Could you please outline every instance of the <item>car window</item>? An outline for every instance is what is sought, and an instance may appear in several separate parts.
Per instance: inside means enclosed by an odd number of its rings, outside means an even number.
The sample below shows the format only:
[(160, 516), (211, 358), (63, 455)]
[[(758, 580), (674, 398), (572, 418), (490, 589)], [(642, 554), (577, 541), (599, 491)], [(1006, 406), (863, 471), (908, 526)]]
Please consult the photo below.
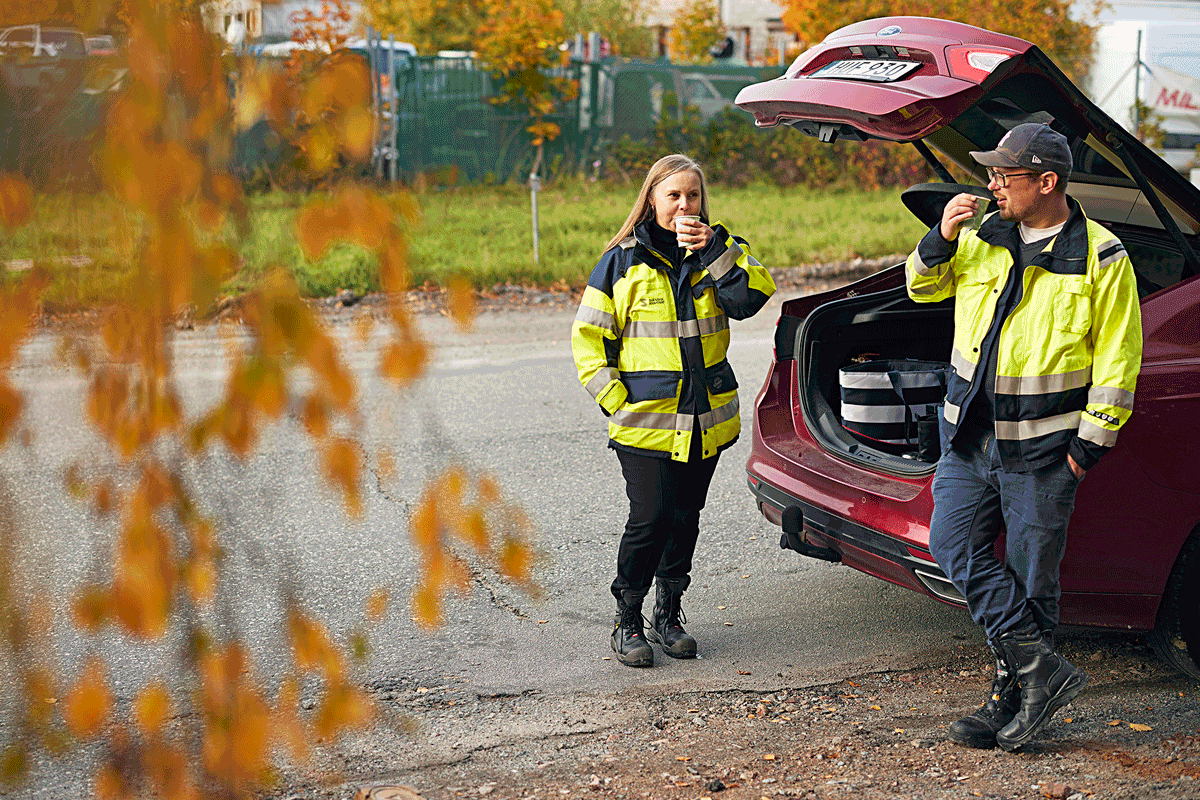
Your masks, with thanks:
[[(1144, 297), (1161, 289), (1169, 287), (1190, 276), (1185, 259), (1173, 245), (1145, 232), (1126, 227), (1113, 229), (1125, 247), (1138, 279), (1139, 296)], [(1200, 247), (1200, 241), (1189, 237), (1194, 248)]]
[(81, 56), (85, 54), (84, 41), (82, 36), (77, 33), (69, 31), (52, 31), (42, 30), (42, 41), (53, 46), (57, 54), (61, 56)]
[(33, 33), (32, 29), (24, 28), (26, 29), (16, 29), (11, 31), (5, 36), (3, 41), (5, 45), (16, 44), (27, 44), (32, 45), (33, 41)]

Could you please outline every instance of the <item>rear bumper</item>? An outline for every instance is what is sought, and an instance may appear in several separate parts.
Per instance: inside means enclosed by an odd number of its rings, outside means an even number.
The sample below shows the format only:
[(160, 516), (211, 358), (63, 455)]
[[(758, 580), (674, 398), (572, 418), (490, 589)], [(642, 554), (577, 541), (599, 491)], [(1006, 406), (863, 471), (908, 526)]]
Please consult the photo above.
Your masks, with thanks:
[[(792, 507), (799, 508), (803, 518), (803, 537), (811, 545), (830, 548), (838, 553), (843, 564), (950, 604), (965, 608), (965, 601), (927, 551), (917, 548), (855, 522), (820, 509), (751, 474), (747, 482), (761, 513), (773, 524), (782, 525), (783, 511)], [(803, 552), (793, 533), (785, 532), (781, 538), (781, 547)]]

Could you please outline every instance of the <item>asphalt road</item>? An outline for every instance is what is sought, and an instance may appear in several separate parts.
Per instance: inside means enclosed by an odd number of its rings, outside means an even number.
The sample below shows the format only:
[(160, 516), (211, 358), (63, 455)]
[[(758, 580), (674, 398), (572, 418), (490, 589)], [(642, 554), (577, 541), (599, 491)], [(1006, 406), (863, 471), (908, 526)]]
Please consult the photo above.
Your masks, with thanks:
[[(336, 496), (320, 482), (311, 443), (293, 418), (266, 433), (255, 456), (243, 463), (215, 449), (188, 471), (209, 509), (223, 525), (232, 588), (211, 622), (218, 630), (236, 628), (252, 643), (257, 674), (276, 676), (287, 662), (280, 631), (283, 593), (290, 590), (342, 635), (363, 621), (365, 598), (383, 586), (397, 599), (375, 629), (360, 679), (372, 688), (453, 683), (480, 696), (538, 694), (558, 700), (646, 691), (768, 690), (817, 684), (868, 671), (916, 669), (951, 663), (963, 647), (984, 644), (965, 613), (842, 567), (814, 561), (778, 547), (779, 531), (760, 517), (744, 482), (753, 399), (765, 376), (780, 297), (754, 319), (733, 324), (730, 358), (741, 383), (743, 438), (722, 456), (703, 516), (692, 587), (683, 600), (689, 630), (700, 642), (700, 658), (683, 662), (662, 658), (653, 670), (630, 670), (612, 659), (608, 639), (614, 605), (608, 590), (627, 505), (617, 459), (607, 448), (604, 419), (577, 380), (568, 344), (573, 311), (515, 311), (484, 314), (466, 334), (438, 315), (422, 316), (421, 327), (436, 349), (433, 369), (414, 392), (399, 394), (375, 377), (380, 332), (361, 343), (344, 311), (331, 324), (350, 352), (363, 392), (363, 434), (369, 456), (384, 447), (397, 456), (398, 476), (369, 480), (366, 513), (358, 522), (347, 519)], [(58, 362), (56, 335), (42, 332), (25, 346), (11, 379), (28, 396), (27, 420), (36, 437), (32, 449), (9, 445), (0, 464), (3, 487), (21, 513), (21, 571), (48, 592), (55, 652), (64, 669), (74, 669), (93, 651), (111, 659), (117, 696), (127, 698), (155, 674), (170, 676), (175, 637), (147, 647), (112, 636), (98, 643), (82, 637), (69, 625), (69, 597), (84, 581), (102, 574), (115, 532), (63, 492), (63, 470), (75, 461), (89, 471), (115, 468), (84, 422), (82, 381)], [(416, 558), (406, 532), (407, 512), (425, 480), (455, 458), (496, 474), (508, 496), (523, 505), (538, 530), (540, 600), (526, 597), (483, 568), (466, 596), (450, 598), (444, 627), (430, 633), (415, 626), (407, 600), (416, 580)], [(227, 379), (228, 351), (246, 340), (228, 324), (179, 333), (175, 360), (189, 414), (212, 404)]]

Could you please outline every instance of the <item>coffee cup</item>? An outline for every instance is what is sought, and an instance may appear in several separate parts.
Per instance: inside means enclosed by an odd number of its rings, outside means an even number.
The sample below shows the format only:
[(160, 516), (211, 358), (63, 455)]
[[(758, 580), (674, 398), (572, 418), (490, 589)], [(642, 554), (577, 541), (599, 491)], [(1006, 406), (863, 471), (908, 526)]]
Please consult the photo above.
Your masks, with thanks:
[(689, 245), (678, 239), (678, 235), (683, 232), (680, 230), (680, 222), (683, 221), (688, 223), (695, 222), (699, 222), (701, 218), (697, 215), (678, 215), (673, 219), (677, 236), (677, 243), (682, 247), (686, 247)]

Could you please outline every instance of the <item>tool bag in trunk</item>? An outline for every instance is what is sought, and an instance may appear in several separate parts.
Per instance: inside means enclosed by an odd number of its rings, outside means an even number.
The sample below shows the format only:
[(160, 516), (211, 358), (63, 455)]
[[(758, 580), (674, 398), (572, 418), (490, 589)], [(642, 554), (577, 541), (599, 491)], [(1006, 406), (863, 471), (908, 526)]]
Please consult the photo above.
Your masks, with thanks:
[(839, 372), (842, 424), (844, 428), (857, 436), (870, 441), (894, 446), (898, 449), (917, 450), (921, 459), (933, 461), (940, 455), (937, 410), (944, 400), (950, 367), (949, 363), (906, 359), (888, 359), (870, 361), (841, 368)]

